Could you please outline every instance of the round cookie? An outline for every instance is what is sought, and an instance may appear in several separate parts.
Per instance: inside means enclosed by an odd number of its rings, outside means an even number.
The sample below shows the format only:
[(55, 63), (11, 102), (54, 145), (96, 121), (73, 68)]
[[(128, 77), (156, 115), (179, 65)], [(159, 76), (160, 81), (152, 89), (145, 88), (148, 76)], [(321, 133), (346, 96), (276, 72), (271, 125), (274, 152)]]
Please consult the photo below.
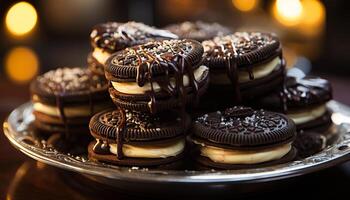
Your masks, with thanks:
[(179, 36), (180, 39), (191, 39), (196, 40), (201, 42), (205, 40), (209, 40), (217, 36), (222, 36), (227, 35), (232, 33), (232, 31), (228, 28), (221, 25), (217, 23), (210, 23), (199, 21), (194, 22), (186, 21), (181, 23), (168, 25), (164, 29), (168, 30), (173, 33)]
[(278, 38), (273, 34), (269, 33), (251, 32), (237, 32), (230, 35), (216, 37), (211, 40), (207, 40), (202, 42), (204, 49), (205, 64), (210, 68), (210, 84), (213, 89), (208, 92), (221, 90), (224, 93), (231, 93), (233, 97), (233, 103), (241, 103), (242, 100), (251, 99), (271, 91), (282, 86), (285, 72), (285, 62), (282, 56), (282, 52), (281, 45)]
[(87, 125), (91, 116), (95, 113), (105, 109), (112, 105), (107, 91), (108, 89), (108, 83), (99, 76), (92, 74), (90, 70), (76, 67), (74, 68), (59, 68), (48, 72), (36, 78), (30, 85), (31, 97), (33, 104), (33, 111), (35, 118), (35, 125), (40, 129), (47, 132), (57, 132), (76, 133), (88, 131)]
[(112, 163), (125, 166), (157, 166), (171, 163), (177, 161), (183, 157), (185, 150), (185, 134), (190, 124), (190, 118), (186, 115), (181, 115), (177, 112), (173, 111), (156, 115), (152, 115), (126, 110), (119, 109), (117, 110), (109, 110), (103, 111), (93, 116), (90, 122), (90, 133), (96, 140), (89, 145), (89, 157), (94, 160)]
[(298, 130), (312, 129), (321, 131), (327, 129), (332, 124), (330, 111), (328, 111), (326, 104), (328, 101), (332, 99), (332, 91), (331, 84), (326, 80), (319, 77), (311, 76), (306, 76), (302, 78), (299, 78), (288, 76), (285, 82), (285, 87), (283, 92), (277, 91), (270, 94), (257, 100), (252, 104), (258, 105), (259, 107), (281, 112), (285, 112), (296, 124)]
[(296, 153), (295, 149), (291, 146), (296, 136), (296, 130), (294, 122), (283, 114), (260, 110), (255, 111), (248, 107), (233, 107), (225, 110), (206, 114), (196, 119), (192, 126), (192, 140), (197, 146), (196, 160), (206, 166), (225, 169), (252, 168), (264, 166), (291, 161), (295, 157)]
[(168, 31), (155, 28), (138, 22), (131, 21), (125, 23), (111, 22), (103, 23), (95, 25), (90, 35), (90, 41), (93, 51), (89, 54), (88, 59), (88, 65), (91, 70), (97, 74), (104, 75), (103, 70), (105, 62), (111, 54), (118, 51), (129, 47), (146, 43), (150, 41), (168, 39), (176, 39), (177, 36)]
[(198, 99), (205, 91), (209, 83), (209, 75), (208, 68), (202, 64), (202, 60), (203, 48), (199, 42), (192, 40), (165, 40), (161, 41), (155, 41), (125, 49), (114, 54), (107, 60), (105, 69), (106, 77), (111, 83), (109, 91), (114, 103), (121, 108), (145, 112), (157, 113), (168, 109), (182, 107), (182, 108), (187, 104), (195, 103)]

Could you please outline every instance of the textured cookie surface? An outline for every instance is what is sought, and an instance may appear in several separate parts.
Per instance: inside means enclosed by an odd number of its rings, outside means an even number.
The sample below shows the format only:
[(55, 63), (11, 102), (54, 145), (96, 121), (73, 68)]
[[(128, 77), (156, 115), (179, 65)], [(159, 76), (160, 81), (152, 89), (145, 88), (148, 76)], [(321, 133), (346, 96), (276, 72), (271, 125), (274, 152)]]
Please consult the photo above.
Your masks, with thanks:
[(296, 130), (294, 122), (283, 114), (265, 111), (255, 111), (247, 107), (234, 107), (224, 110), (226, 111), (220, 112), (221, 111), (206, 114), (196, 119), (193, 125), (193, 133), (196, 141), (198, 139), (215, 146), (224, 146), (230, 148), (235, 148), (239, 149), (244, 148), (256, 148), (283, 144), (292, 141), (296, 135)]
[[(288, 77), (286, 78), (285, 87), (284, 91), (286, 99), (286, 105), (288, 110), (301, 109), (305, 109), (311, 106), (316, 106), (327, 102), (332, 99), (332, 88), (330, 83), (326, 80), (319, 77), (311, 76), (307, 76), (302, 78)], [(280, 92), (277, 91), (258, 100), (259, 104), (263, 107), (275, 110), (281, 110), (282, 106), (280, 99)]]
[(91, 45), (95, 48), (100, 48), (109, 52), (112, 53), (125, 48), (136, 45), (143, 44), (147, 42), (156, 40), (161, 39), (176, 39), (177, 36), (168, 31), (157, 29), (141, 23), (131, 21), (126, 23), (110, 22), (105, 23), (96, 25), (93, 29), (90, 35)]
[(150, 76), (154, 77), (158, 75), (170, 74), (177, 70), (177, 65), (179, 65), (181, 61), (180, 56), (186, 60), (184, 64), (189, 65), (193, 68), (199, 67), (199, 64), (202, 59), (203, 51), (203, 47), (199, 42), (192, 40), (164, 40), (162, 41), (156, 41), (137, 46), (120, 51), (112, 55), (107, 61), (106, 71), (107, 79), (114, 81), (122, 82), (126, 81), (130, 82), (134, 82), (140, 72), (141, 73), (151, 67), (151, 72)]
[(217, 37), (211, 40), (203, 41), (202, 43), (205, 52), (206, 62), (211, 69), (220, 68), (225, 68), (228, 61), (234, 62), (239, 67), (244, 67), (244, 66), (262, 62), (267, 59), (281, 54), (281, 51), (279, 39), (273, 34), (268, 33), (252, 32), (236, 32), (236, 33), (229, 35)]
[(51, 104), (55, 104), (55, 103), (59, 97), (62, 100), (67, 103), (88, 102), (91, 100), (103, 100), (108, 99), (108, 83), (103, 77), (92, 74), (90, 70), (76, 67), (74, 68), (69, 68), (65, 67), (52, 70), (42, 75), (37, 77), (31, 84), (30, 89), (33, 96), (33, 101), (40, 101)]
[(125, 131), (123, 131), (123, 139), (127, 142), (144, 141), (161, 140), (174, 137), (183, 136), (188, 128), (190, 123), (190, 118), (186, 115), (183, 120), (178, 113), (173, 111), (169, 111), (165, 113), (157, 115), (151, 115), (144, 113), (130, 111), (126, 111), (124, 114), (120, 109), (116, 110), (107, 110), (94, 115), (90, 121), (90, 131), (93, 136), (98, 139), (105, 139), (110, 141), (115, 142), (117, 137), (117, 128), (123, 123), (125, 123), (124, 127)]

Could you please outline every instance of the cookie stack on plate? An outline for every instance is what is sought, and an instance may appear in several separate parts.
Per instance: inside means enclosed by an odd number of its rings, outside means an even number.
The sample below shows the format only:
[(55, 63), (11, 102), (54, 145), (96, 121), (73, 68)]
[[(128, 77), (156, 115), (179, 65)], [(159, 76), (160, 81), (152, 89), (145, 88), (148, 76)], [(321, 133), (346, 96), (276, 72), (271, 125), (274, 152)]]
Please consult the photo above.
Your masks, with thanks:
[(142, 45), (130, 47), (115, 53), (106, 61), (105, 74), (107, 79), (110, 83), (109, 93), (117, 108), (112, 110), (107, 110), (97, 114), (90, 120), (90, 130), (92, 135), (96, 140), (89, 145), (89, 157), (95, 160), (127, 166), (166, 166), (175, 164), (183, 157), (186, 147), (185, 134), (191, 123), (190, 117), (185, 111), (185, 107), (195, 104), (206, 89), (209, 82), (208, 68), (202, 64), (203, 47), (199, 42), (192, 40), (163, 40), (161, 41), (152, 41)]
[(92, 52), (88, 56), (87, 60), (89, 68), (95, 73), (104, 76), (104, 68), (106, 60), (110, 57), (110, 55), (120, 50), (133, 46), (146, 43), (150, 41), (166, 39), (177, 39), (177, 36), (168, 31), (154, 28), (149, 26), (142, 23), (135, 22), (131, 21), (126, 23), (112, 22), (102, 23), (94, 26), (90, 34), (90, 43), (92, 47)]
[(39, 131), (51, 134), (58, 133), (62, 133), (66, 136), (65, 139), (73, 139), (84, 134), (85, 138), (88, 131), (88, 122), (92, 115), (113, 105), (109, 98), (108, 92), (108, 82), (104, 79), (92, 73), (89, 69), (85, 68), (72, 67), (72, 68), (62, 67), (64, 68), (57, 68), (37, 77), (31, 84), (30, 88), (33, 105), (33, 111), (35, 118), (34, 124)]
[[(220, 36), (202, 42), (205, 53), (205, 63), (210, 69), (210, 87), (202, 107), (209, 107), (213, 110), (222, 109), (231, 105), (240, 105), (244, 102), (256, 98), (272, 91), (278, 88), (282, 88), (285, 74), (285, 62), (282, 56), (282, 50), (280, 42), (277, 36), (271, 33), (251, 32), (238, 32), (228, 35)], [(214, 98), (224, 93), (226, 98)]]

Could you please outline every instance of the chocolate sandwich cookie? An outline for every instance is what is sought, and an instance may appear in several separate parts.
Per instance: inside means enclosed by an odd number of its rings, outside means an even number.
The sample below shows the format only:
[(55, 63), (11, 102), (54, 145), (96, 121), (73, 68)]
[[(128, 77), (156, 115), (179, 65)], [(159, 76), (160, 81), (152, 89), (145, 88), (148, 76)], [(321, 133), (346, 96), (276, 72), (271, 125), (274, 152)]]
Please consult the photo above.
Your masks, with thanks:
[(165, 165), (177, 161), (183, 157), (185, 150), (185, 134), (190, 124), (190, 118), (186, 115), (181, 115), (174, 111), (169, 111), (165, 113), (154, 115), (120, 109), (116, 110), (108, 110), (100, 112), (92, 117), (89, 125), (91, 134), (96, 140), (89, 145), (89, 158), (93, 160), (112, 163), (124, 166), (135, 166), (144, 167)]
[(177, 36), (168, 31), (159, 29), (140, 23), (131, 21), (126, 23), (110, 22), (99, 24), (93, 27), (93, 29), (90, 35), (91, 46), (93, 47), (93, 51), (89, 54), (88, 59), (88, 64), (90, 69), (94, 72), (98, 74), (104, 75), (104, 66), (105, 62), (111, 54), (118, 51), (129, 47), (146, 43), (150, 41), (168, 39), (176, 39)]
[(193, 22), (187, 21), (184, 22), (176, 24), (172, 24), (165, 27), (165, 29), (179, 36), (180, 39), (191, 39), (196, 40), (201, 42), (205, 40), (209, 40), (212, 39), (217, 36), (222, 36), (227, 35), (232, 33), (232, 31), (228, 28), (221, 25), (217, 23), (208, 23), (200, 21)]
[(30, 88), (33, 105), (33, 112), (35, 116), (35, 126), (41, 130), (51, 133), (55, 132), (76, 133), (89, 131), (87, 127), (91, 116), (95, 113), (105, 109), (112, 105), (107, 91), (108, 89), (108, 83), (99, 76), (92, 74), (90, 70), (75, 67), (77, 68), (59, 68), (48, 72), (38, 77), (31, 83)]
[[(332, 123), (331, 118), (331, 114), (326, 105), (328, 101), (332, 99), (332, 89), (331, 85), (327, 80), (313, 76), (308, 76), (301, 78), (299, 78), (288, 76), (285, 82), (285, 89), (282, 91), (277, 91), (258, 100), (256, 99), (253, 104), (266, 109), (282, 112), (285, 112), (290, 118), (294, 120), (298, 130), (304, 130), (311, 129), (321, 131), (327, 130)], [(280, 101), (281, 92), (284, 93), (282, 96), (284, 100)]]
[(155, 113), (173, 108), (184, 108), (185, 104), (195, 103), (198, 99), (205, 91), (209, 82), (209, 76), (208, 69), (202, 62), (203, 47), (199, 42), (192, 40), (164, 40), (151, 42), (142, 45), (131, 47), (113, 54), (106, 62), (106, 78), (111, 82), (109, 92), (115, 104), (121, 108), (145, 112)]
[(237, 32), (233, 34), (219, 37), (202, 42), (204, 49), (205, 64), (210, 68), (210, 87), (207, 92), (216, 91), (223, 93), (228, 94), (228, 98), (234, 97), (233, 103), (241, 103), (243, 99), (250, 99), (264, 94), (282, 86), (285, 72), (285, 62), (282, 56), (282, 51), (280, 41), (275, 35), (270, 33), (250, 32)]
[(296, 153), (295, 149), (291, 146), (296, 136), (296, 128), (294, 122), (289, 118), (282, 114), (261, 110), (255, 111), (248, 107), (233, 107), (225, 110), (206, 114), (196, 119), (192, 126), (192, 140), (197, 146), (197, 153), (195, 153), (195, 159), (203, 165), (215, 168), (228, 169), (252, 168), (271, 165), (290, 161), (295, 158)]

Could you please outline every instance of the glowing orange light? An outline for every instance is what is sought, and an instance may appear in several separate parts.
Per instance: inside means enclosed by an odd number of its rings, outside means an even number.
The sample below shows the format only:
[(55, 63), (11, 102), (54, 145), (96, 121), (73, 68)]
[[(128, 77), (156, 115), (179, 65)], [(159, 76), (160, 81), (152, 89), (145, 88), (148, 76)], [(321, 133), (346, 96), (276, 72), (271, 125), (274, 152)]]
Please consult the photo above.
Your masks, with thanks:
[(302, 21), (303, 24), (313, 26), (319, 25), (323, 23), (325, 19), (325, 8), (323, 4), (318, 0), (303, 0), (302, 3), (303, 8)]
[(246, 12), (254, 10), (258, 5), (259, 4), (259, 0), (232, 0), (232, 5), (233, 3), (234, 7), (243, 12)]
[(294, 26), (300, 23), (300, 22), (302, 18), (303, 8), (301, 3), (300, 0), (277, 0), (274, 5), (273, 8), (273, 14), (277, 21), (286, 26)]
[(19, 2), (12, 6), (8, 11), (6, 15), (5, 23), (8, 30), (11, 33), (18, 36), (23, 35), (31, 31), (35, 26), (37, 22), (37, 13), (34, 7), (30, 4), (26, 2)]
[(12, 49), (11, 49), (5, 58), (5, 70), (9, 78), (14, 81), (20, 83), (24, 83), (29, 81), (38, 73), (39, 67), (39, 62), (37, 56), (34, 51), (26, 47), (17, 47)]

